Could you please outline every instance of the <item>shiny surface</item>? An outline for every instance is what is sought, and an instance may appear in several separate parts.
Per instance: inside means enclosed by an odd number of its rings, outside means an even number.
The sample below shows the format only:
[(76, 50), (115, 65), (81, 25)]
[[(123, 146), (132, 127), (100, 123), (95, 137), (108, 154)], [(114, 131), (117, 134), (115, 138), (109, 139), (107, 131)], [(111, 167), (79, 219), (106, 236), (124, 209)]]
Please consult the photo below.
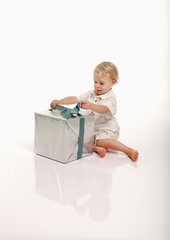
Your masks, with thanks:
[[(133, 163), (123, 154), (110, 152), (102, 159), (95, 153), (91, 156), (65, 165), (34, 154), (32, 142), (25, 136), (20, 133), (20, 137), (13, 137), (5, 133), (1, 139), (0, 184), (0, 210), (1, 214), (0, 227), (0, 239), (20, 239), (19, 236), (23, 239), (53, 239), (54, 236), (57, 239), (82, 239), (80, 238), (90, 239), (168, 239), (169, 233), (169, 183), (169, 136), (164, 129), (169, 129), (169, 124), (165, 120), (164, 127), (159, 129), (159, 137), (163, 140), (155, 139), (154, 135), (150, 134), (145, 141), (138, 141), (140, 155), (138, 163)], [(143, 136), (143, 130), (136, 130), (138, 134)]]

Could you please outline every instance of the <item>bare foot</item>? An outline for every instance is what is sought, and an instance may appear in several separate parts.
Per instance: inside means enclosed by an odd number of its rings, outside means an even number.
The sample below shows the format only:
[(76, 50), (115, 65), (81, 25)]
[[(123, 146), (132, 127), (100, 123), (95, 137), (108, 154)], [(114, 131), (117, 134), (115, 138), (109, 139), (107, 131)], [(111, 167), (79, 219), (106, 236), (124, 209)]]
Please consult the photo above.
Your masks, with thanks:
[(130, 151), (128, 155), (129, 158), (134, 162), (136, 162), (138, 158), (138, 154), (139, 155), (138, 151), (134, 149), (130, 149)]
[(105, 148), (97, 146), (95, 146), (94, 151), (98, 153), (99, 154), (101, 158), (105, 157), (105, 155), (107, 151)]

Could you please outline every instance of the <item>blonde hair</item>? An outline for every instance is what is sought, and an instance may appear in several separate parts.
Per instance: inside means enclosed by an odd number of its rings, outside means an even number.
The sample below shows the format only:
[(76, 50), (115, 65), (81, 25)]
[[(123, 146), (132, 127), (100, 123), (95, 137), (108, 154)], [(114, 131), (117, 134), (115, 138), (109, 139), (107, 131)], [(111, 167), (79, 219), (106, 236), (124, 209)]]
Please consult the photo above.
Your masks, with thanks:
[(117, 67), (111, 62), (105, 62), (107, 61), (103, 62), (102, 62), (95, 67), (94, 72), (94, 76), (97, 76), (102, 78), (103, 77), (109, 77), (112, 81), (113, 79), (115, 84), (116, 83), (118, 82), (118, 75), (119, 75)]

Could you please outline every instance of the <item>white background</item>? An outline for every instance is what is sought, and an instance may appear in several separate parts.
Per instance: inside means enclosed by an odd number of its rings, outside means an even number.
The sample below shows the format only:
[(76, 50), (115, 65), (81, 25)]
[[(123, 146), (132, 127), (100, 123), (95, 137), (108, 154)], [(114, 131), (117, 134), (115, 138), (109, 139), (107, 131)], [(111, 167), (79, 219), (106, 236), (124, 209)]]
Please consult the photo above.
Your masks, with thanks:
[(100, 61), (113, 61), (117, 66), (120, 73), (120, 83), (115, 88), (119, 104), (118, 114), (120, 114), (121, 121), (128, 120), (136, 122), (147, 115), (156, 114), (158, 108), (166, 108), (168, 103), (168, 82), (169, 34), (168, 1), (163, 0), (149, 1), (122, 0), (118, 1), (111, 0), (101, 1), (68, 1), (1, 1), (0, 15), (1, 29), (1, 52), (0, 56), (1, 62), (1, 103), (1, 109), (6, 116), (5, 123), (13, 113), (19, 113), (23, 124), (26, 120), (25, 117), (30, 116), (29, 123), (34, 111), (48, 108), (52, 99), (80, 93), (93, 88), (93, 69)]
[[(169, 111), (170, 105), (169, 62), (170, 52), (169, 43), (170, 39), (169, 12), (170, 6), (168, 0), (98, 0), (86, 1), (82, 0), (42, 1), (11, 1), (0, 1), (0, 79), (1, 83), (0, 94), (1, 121), (0, 128), (0, 156), (1, 160), (0, 195), (2, 218), (0, 222), (0, 236), (5, 239), (21, 235), (22, 239), (27, 236), (48, 236), (78, 237), (122, 239), (169, 239), (169, 218), (170, 214), (168, 202), (170, 197), (169, 190), (169, 148), (168, 144), (170, 139), (169, 131), (170, 116)], [(118, 111), (117, 116), (121, 129), (120, 140), (128, 145), (138, 149), (140, 153), (138, 168), (139, 172), (134, 173), (136, 185), (130, 186), (130, 192), (134, 195), (134, 188), (138, 190), (138, 183), (142, 184), (142, 192), (137, 198), (139, 204), (134, 218), (130, 217), (130, 212), (133, 208), (132, 204), (125, 212), (126, 216), (123, 221), (119, 212), (110, 215), (108, 224), (110, 230), (107, 229), (107, 221), (102, 225), (91, 225), (88, 218), (84, 220), (89, 229), (88, 234), (85, 227), (70, 211), (71, 221), (75, 218), (79, 226), (80, 231), (73, 231), (72, 223), (67, 223), (68, 233), (62, 227), (58, 231), (54, 228), (45, 231), (43, 226), (48, 226), (48, 221), (41, 222), (41, 216), (35, 214), (37, 207), (32, 207), (29, 202), (25, 203), (28, 209), (29, 215), (24, 207), (25, 198), (20, 197), (22, 182), (24, 187), (25, 172), (30, 172), (27, 177), (27, 183), (30, 189), (24, 193), (29, 197), (35, 194), (31, 189), (35, 172), (34, 165), (35, 161), (34, 152), (34, 112), (49, 108), (50, 103), (53, 99), (81, 93), (93, 88), (93, 71), (96, 65), (102, 61), (112, 61), (118, 68), (120, 75), (119, 83), (113, 89), (116, 94), (118, 103)], [(131, 166), (127, 169), (123, 167), (118, 177), (120, 182), (115, 187), (112, 183), (112, 189), (126, 188), (122, 183), (124, 176), (131, 178)], [(148, 194), (154, 206), (148, 221), (144, 212), (148, 210), (140, 197)], [(41, 197), (37, 202), (37, 206), (49, 205), (49, 211), (54, 212), (53, 207), (67, 216), (68, 212), (57, 205), (53, 206), (48, 202), (43, 203)], [(33, 221), (35, 228), (30, 229), (26, 227), (20, 228), (24, 216), (27, 227)], [(116, 230), (112, 231), (111, 224), (114, 220), (117, 225)], [(154, 192), (146, 190), (149, 181)], [(122, 199), (118, 199), (116, 203), (121, 208)], [(47, 211), (46, 219), (51, 219), (51, 214)], [(143, 226), (139, 232), (138, 223)], [(16, 221), (17, 212), (20, 211), (19, 216)], [(134, 220), (134, 230), (131, 224)], [(18, 179), (18, 172), (22, 173)], [(13, 196), (17, 203), (12, 201)], [(18, 207), (23, 204), (23, 209)], [(31, 219), (37, 219), (36, 223)], [(158, 184), (154, 185), (156, 179)], [(58, 218), (53, 217), (56, 222)]]

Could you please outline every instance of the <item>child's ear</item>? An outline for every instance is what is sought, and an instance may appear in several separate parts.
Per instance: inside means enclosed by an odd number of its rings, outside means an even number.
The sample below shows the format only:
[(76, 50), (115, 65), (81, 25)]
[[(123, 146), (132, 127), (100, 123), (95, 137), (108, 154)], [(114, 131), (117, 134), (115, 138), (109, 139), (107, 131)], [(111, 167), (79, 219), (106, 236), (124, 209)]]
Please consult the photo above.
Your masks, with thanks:
[(113, 86), (116, 82), (113, 78), (112, 80), (112, 84)]

